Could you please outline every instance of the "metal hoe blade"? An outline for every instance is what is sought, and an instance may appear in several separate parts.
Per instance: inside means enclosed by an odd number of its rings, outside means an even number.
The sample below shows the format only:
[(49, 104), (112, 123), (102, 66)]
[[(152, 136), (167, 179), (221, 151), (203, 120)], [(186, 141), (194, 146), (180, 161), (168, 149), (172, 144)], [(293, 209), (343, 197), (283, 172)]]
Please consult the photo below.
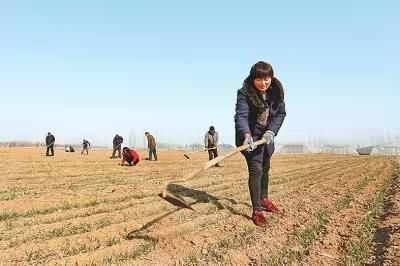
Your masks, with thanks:
[(181, 199), (175, 197), (164, 192), (157, 194), (162, 198), (175, 206), (179, 207), (184, 208), (190, 209), (194, 211), (194, 210), (188, 203)]

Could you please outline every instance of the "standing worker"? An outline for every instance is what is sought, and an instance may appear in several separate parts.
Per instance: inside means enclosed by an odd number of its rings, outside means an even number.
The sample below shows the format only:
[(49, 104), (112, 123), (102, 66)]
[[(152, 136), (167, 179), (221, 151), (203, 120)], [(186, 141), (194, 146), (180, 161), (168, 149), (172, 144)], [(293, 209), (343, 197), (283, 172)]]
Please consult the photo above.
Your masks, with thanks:
[(155, 138), (148, 132), (145, 132), (145, 136), (147, 137), (149, 153), (149, 158), (150, 162), (152, 159), (152, 155), (154, 154), (154, 158), (156, 162), (157, 161), (156, 144)]
[(123, 142), (123, 138), (117, 134), (116, 135), (113, 140), (113, 152), (111, 157), (109, 158), (114, 159), (115, 157), (116, 159), (115, 154), (118, 149), (118, 158), (121, 158), (121, 146)]
[[(211, 160), (217, 157), (218, 157), (217, 147), (218, 143), (218, 132), (216, 132), (214, 126), (210, 126), (208, 131), (206, 132), (204, 140), (205, 148), (208, 152), (209, 156), (209, 160)], [(220, 167), (219, 163), (215, 164), (215, 167)]]
[[(249, 76), (244, 80), (242, 88), (238, 90), (236, 107), (234, 119), (235, 120), (236, 142), (237, 146), (248, 144), (251, 145), (247, 151), (242, 152), (246, 160), (249, 173), (249, 178), (248, 183), (253, 210), (252, 217), (252, 221), (257, 225), (262, 225), (265, 221), (265, 217), (263, 213), (263, 209), (269, 212), (278, 212), (278, 208), (274, 205), (268, 196), (268, 191), (270, 160), (275, 148), (274, 145), (274, 139), (282, 125), (286, 115), (284, 99), (284, 92), (281, 82), (274, 75), (273, 69), (271, 65), (263, 61), (259, 61), (251, 67)], [(262, 138), (266, 138), (266, 144), (257, 147), (253, 142)]]
[(89, 141), (85, 139), (84, 139), (82, 144), (83, 148), (81, 152), (81, 155), (83, 155), (84, 151), (86, 151), (86, 155), (88, 155), (88, 147), (92, 146), (91, 145)]
[[(48, 135), (47, 135), (45, 140), (46, 144), (46, 156), (50, 156), (54, 156), (54, 149), (55, 137), (49, 132), (48, 131)], [(51, 155), (49, 153), (50, 150)]]

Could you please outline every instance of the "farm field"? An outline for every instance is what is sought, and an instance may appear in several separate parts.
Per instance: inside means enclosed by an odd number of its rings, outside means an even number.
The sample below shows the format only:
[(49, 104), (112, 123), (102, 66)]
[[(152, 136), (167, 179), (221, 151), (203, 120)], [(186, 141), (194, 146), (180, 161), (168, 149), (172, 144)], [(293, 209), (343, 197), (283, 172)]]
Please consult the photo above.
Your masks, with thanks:
[[(79, 151), (72, 153), (57, 150), (54, 157), (46, 157), (43, 150), (0, 148), (0, 265), (26, 265), (31, 264), (66, 265), (251, 265), (328, 265), (384, 262), (388, 265), (400, 265), (399, 252), (400, 240), (399, 217), (400, 209), (399, 162), (394, 157), (335, 155), (320, 154), (312, 155), (273, 155), (270, 180), (270, 196), (281, 210), (280, 214), (267, 214), (267, 224), (263, 227), (256, 227), (250, 219), (251, 207), (247, 184), (247, 171), (245, 161), (241, 155), (237, 155), (223, 162), (221, 168), (210, 168), (192, 181), (170, 185), (169, 190), (182, 196), (196, 211), (177, 208), (157, 196), (166, 181), (183, 177), (207, 159), (206, 153), (193, 155), (191, 160), (186, 160), (180, 151), (159, 151), (159, 162), (142, 160), (136, 167), (122, 167), (118, 165), (119, 160), (109, 158), (111, 151), (90, 151), (89, 156), (81, 156)], [(141, 158), (146, 157), (145, 152), (140, 152)]]

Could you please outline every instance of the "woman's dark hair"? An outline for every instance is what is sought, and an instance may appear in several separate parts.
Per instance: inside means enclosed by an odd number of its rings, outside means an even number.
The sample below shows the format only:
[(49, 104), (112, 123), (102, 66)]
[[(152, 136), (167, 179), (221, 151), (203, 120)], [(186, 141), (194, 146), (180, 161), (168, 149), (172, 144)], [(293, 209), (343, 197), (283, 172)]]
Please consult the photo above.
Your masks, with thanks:
[(270, 64), (263, 61), (259, 61), (251, 67), (249, 75), (244, 81), (244, 85), (248, 86), (249, 87), (253, 87), (253, 83), (255, 79), (260, 78), (264, 78), (269, 77), (273, 78), (274, 76), (274, 72), (272, 67)]
[(267, 93), (272, 100), (276, 103), (284, 102), (284, 94), (282, 85), (278, 79), (274, 77), (274, 72), (272, 67), (270, 64), (263, 61), (259, 61), (251, 67), (249, 75), (243, 82), (244, 87), (253, 88), (256, 93), (259, 94), (258, 90), (255, 89), (253, 84), (254, 80), (258, 78), (262, 78), (271, 77), (272, 79), (271, 86)]
[(249, 76), (248, 77), (249, 81), (255, 81), (253, 80), (259, 78), (272, 77), (270, 78), (274, 77), (274, 72), (272, 67), (270, 64), (263, 61), (259, 61), (251, 67)]

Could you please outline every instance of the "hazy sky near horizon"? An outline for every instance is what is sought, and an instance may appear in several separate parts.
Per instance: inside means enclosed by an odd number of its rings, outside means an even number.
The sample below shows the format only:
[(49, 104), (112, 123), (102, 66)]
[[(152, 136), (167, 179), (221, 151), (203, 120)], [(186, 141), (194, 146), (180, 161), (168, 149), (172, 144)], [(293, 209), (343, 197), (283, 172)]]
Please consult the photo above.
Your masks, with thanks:
[(270, 62), (285, 88), (287, 117), (277, 139), (278, 143), (297, 142), (355, 143), (364, 144), (389, 140), (400, 135), (400, 85), (400, 2), (394, 1), (278, 1), (156, 1), (4, 1), (0, 2), (0, 141), (13, 140), (43, 140), (48, 131), (53, 132), (60, 143), (74, 143), (86, 138), (97, 144), (110, 144), (116, 132), (128, 140), (132, 131), (138, 147), (144, 143), (144, 131), (151, 131), (159, 141), (183, 144), (200, 142), (209, 126), (214, 125), (224, 143), (234, 143), (234, 125), (233, 118), (237, 91), (248, 74), (251, 65), (260, 60)]

